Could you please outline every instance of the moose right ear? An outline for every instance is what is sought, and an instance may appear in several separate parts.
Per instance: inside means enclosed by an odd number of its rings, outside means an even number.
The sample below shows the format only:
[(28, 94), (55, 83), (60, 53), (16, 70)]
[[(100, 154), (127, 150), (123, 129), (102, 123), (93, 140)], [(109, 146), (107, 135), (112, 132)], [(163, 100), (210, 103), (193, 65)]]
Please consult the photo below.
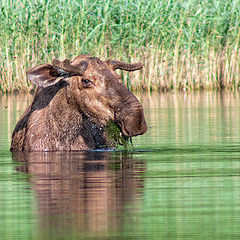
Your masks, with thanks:
[(61, 80), (60, 76), (63, 75), (63, 72), (58, 69), (54, 68), (52, 65), (48, 64), (41, 64), (43, 65), (39, 65), (27, 71), (27, 77), (30, 81), (39, 86), (46, 87), (56, 84), (57, 82)]

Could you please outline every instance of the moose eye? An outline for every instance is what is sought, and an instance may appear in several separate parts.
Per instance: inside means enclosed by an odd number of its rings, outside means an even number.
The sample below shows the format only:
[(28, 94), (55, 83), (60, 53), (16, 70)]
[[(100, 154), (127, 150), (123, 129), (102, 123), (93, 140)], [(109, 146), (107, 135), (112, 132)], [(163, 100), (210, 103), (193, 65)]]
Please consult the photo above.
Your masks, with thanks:
[(90, 86), (92, 83), (93, 82), (87, 79), (83, 78), (82, 81), (83, 85), (88, 86)]

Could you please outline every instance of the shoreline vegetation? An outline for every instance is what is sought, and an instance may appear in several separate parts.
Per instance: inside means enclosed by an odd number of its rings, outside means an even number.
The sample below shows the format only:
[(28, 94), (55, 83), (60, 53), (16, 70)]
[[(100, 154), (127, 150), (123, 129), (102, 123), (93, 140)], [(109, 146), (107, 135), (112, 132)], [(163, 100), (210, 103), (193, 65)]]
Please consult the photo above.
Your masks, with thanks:
[(0, 92), (30, 92), (34, 87), (26, 78), (26, 70), (42, 63), (50, 63), (55, 58), (62, 60), (66, 58), (71, 59), (80, 54), (89, 54), (104, 60), (109, 58), (130, 62), (142, 62), (145, 68), (141, 71), (130, 73), (122, 73), (124, 83), (131, 89), (136, 91), (143, 90), (157, 90), (166, 91), (173, 90), (222, 89), (238, 90), (240, 86), (240, 51), (239, 47), (240, 31), (240, 1), (234, 0), (207, 0), (203, 1), (187, 0), (174, 1), (170, 0), (138, 0), (134, 1), (128, 0), (81, 0), (36, 0), (32, 1), (24, 0), (2, 0), (0, 4), (0, 25), (1, 29), (0, 40)]

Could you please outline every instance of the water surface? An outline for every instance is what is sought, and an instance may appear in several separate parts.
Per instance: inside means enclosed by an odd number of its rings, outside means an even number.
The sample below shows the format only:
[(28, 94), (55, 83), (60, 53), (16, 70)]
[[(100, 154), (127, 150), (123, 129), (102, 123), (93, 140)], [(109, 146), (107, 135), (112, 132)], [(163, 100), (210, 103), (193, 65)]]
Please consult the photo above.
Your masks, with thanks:
[(240, 129), (240, 95), (236, 92), (198, 92), (196, 93), (167, 93), (139, 94), (138, 97), (144, 106), (147, 122), (150, 127), (149, 131), (143, 136), (136, 137), (133, 141), (135, 150), (129, 151), (108, 151), (56, 153), (20, 153), (12, 155), (9, 151), (12, 131), (18, 119), (31, 100), (33, 96), (0, 96), (0, 239), (130, 239), (240, 239)]

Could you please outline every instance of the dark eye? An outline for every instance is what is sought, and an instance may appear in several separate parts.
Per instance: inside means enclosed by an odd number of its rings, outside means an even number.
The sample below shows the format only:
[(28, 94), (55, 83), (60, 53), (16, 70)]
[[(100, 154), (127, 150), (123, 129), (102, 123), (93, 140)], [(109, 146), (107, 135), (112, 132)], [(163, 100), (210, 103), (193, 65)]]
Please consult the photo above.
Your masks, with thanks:
[(83, 85), (88, 86), (89, 86), (93, 83), (89, 80), (84, 78), (82, 80)]

